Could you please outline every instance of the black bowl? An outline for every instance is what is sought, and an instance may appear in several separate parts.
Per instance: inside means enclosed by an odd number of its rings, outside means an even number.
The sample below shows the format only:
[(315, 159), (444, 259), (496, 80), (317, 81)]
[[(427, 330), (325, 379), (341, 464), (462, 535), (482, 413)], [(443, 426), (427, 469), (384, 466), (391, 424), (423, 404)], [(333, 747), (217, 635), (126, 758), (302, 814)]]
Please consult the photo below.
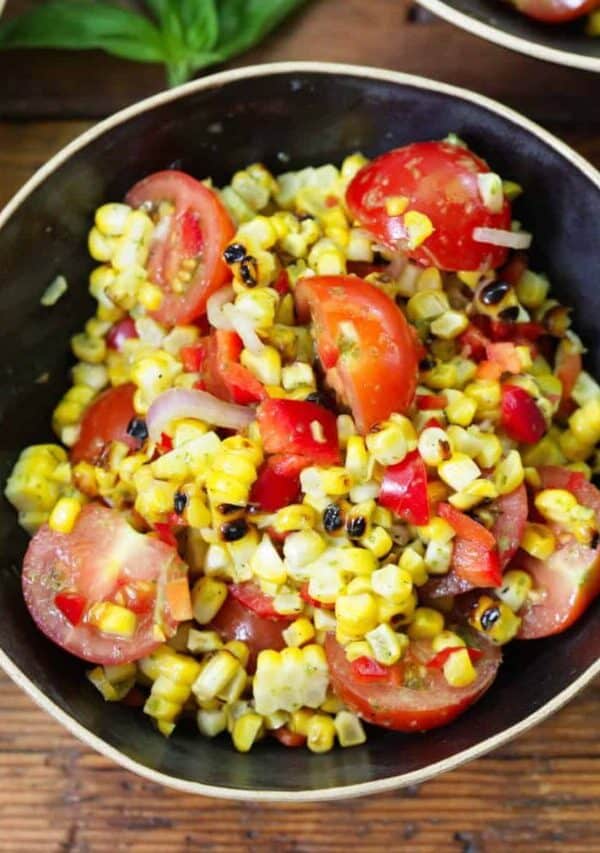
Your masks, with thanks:
[[(516, 214), (535, 235), (535, 266), (548, 272), (559, 295), (575, 308), (575, 325), (589, 347), (589, 368), (600, 374), (600, 290), (595, 286), (600, 266), (600, 176), (588, 163), (546, 132), (503, 107), (474, 94), (426, 80), (373, 69), (305, 63), (246, 68), (209, 77), (141, 103), (96, 126), (61, 152), (32, 178), (0, 215), (0, 265), (3, 293), (0, 330), (3, 388), (0, 404), (0, 477), (4, 480), (23, 445), (52, 439), (48, 426), (52, 407), (65, 386), (70, 359), (68, 339), (93, 309), (85, 284), (91, 265), (84, 246), (94, 210), (102, 201), (121, 198), (129, 186), (149, 172), (173, 166), (223, 182), (238, 167), (260, 159), (277, 171), (339, 160), (357, 148), (372, 156), (396, 145), (458, 133), (500, 173), (523, 184), (526, 192)], [(18, 684), (77, 736), (121, 764), (156, 781), (191, 792), (235, 798), (272, 799), (321, 799), (379, 791), (423, 780), (501, 744), (558, 708), (600, 671), (600, 601), (563, 637), (508, 647), (498, 680), (484, 699), (451, 726), (420, 736), (372, 730), (367, 745), (318, 756), (264, 742), (247, 755), (237, 755), (226, 737), (209, 741), (182, 727), (168, 741), (159, 735), (139, 710), (105, 703), (83, 677), (84, 665), (50, 643), (34, 627), (22, 600), (18, 569), (27, 543), (9, 504), (0, 507), (0, 538), (3, 556), (0, 568), (0, 663)], [(60, 272), (70, 283), (68, 294), (50, 311), (38, 302), (49, 281)]]
[(600, 72), (600, 38), (586, 35), (585, 28), (586, 16), (572, 22), (560, 24), (549, 24), (531, 19), (517, 10), (506, 0), (416, 0), (423, 6), (436, 15), (469, 32), (500, 45), (539, 59), (586, 70)]

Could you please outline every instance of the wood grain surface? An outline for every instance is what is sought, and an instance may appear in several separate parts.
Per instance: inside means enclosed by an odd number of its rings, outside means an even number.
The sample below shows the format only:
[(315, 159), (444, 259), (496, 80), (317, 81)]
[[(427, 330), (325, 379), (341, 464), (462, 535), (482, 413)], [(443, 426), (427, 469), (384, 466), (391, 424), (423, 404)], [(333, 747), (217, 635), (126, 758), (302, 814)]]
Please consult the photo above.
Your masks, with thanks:
[[(311, 853), (315, 851), (456, 851), (464, 853), (497, 853), (501, 851), (600, 851), (600, 684), (594, 684), (557, 715), (503, 749), (419, 787), (390, 794), (331, 804), (263, 805), (220, 801), (183, 795), (138, 778), (87, 749), (40, 710), (5, 677), (0, 674), (0, 851), (19, 853), (34, 851), (89, 853), (97, 851), (208, 851), (250, 851), (258, 853)], [(237, 62), (307, 59), (346, 61), (405, 70), (471, 87), (516, 107), (558, 134), (600, 167), (600, 77), (547, 65), (490, 45), (421, 13), (416, 14), (401, 0), (315, 0), (262, 46)], [(94, 120), (163, 86), (162, 73), (157, 67), (131, 65), (108, 57), (41, 51), (0, 56), (0, 206), (41, 163)], [(30, 1), (8, 0), (8, 14), (31, 5)]]

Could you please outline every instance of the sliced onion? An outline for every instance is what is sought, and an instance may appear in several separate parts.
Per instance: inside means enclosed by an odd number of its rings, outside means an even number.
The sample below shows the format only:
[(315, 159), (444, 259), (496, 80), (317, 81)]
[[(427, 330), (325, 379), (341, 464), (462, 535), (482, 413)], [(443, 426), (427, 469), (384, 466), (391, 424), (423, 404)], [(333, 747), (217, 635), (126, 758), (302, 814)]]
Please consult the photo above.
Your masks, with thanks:
[(210, 325), (216, 329), (229, 330), (233, 330), (233, 325), (223, 311), (223, 305), (231, 302), (235, 294), (232, 285), (226, 285), (211, 295), (207, 301), (207, 318)]
[(187, 418), (194, 418), (205, 421), (213, 425), (230, 429), (241, 430), (248, 426), (254, 418), (254, 412), (250, 408), (231, 403), (227, 403), (204, 391), (192, 389), (173, 388), (163, 393), (153, 402), (148, 411), (146, 421), (149, 435), (152, 440), (158, 440), (165, 429), (172, 421)]
[(530, 233), (523, 231), (515, 232), (507, 230), (501, 229), (482, 227), (473, 229), (472, 237), (474, 241), (517, 250), (527, 249), (531, 245), (532, 237)]
[(230, 322), (232, 327), (241, 339), (245, 348), (256, 354), (261, 353), (265, 346), (257, 334), (251, 319), (241, 311), (237, 309), (232, 304), (228, 304), (223, 307), (223, 313)]

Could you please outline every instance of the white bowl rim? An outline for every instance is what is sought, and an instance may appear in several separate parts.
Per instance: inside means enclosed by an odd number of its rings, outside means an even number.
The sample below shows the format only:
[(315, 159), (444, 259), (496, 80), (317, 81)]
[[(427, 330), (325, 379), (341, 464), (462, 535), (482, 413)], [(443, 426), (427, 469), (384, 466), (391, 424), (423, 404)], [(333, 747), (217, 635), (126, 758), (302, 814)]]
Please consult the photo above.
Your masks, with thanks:
[[(151, 781), (186, 793), (235, 800), (251, 799), (261, 802), (323, 801), (381, 793), (410, 785), (420, 784), (435, 776), (453, 769), (498, 747), (532, 727), (562, 707), (600, 672), (600, 659), (594, 662), (578, 678), (551, 700), (522, 720), (499, 733), (465, 750), (415, 771), (366, 782), (319, 789), (303, 789), (291, 791), (242, 789), (206, 784), (177, 778), (150, 768), (132, 759), (87, 729), (50, 699), (27, 677), (5, 652), (0, 649), (0, 668), (43, 709), (86, 745), (125, 768)], [(477, 104), (526, 130), (538, 138), (577, 168), (600, 190), (600, 172), (567, 145), (535, 123), (497, 102), (468, 90), (414, 75), (359, 65), (302, 61), (292, 61), (249, 66), (213, 74), (160, 93), (129, 106), (90, 128), (58, 152), (31, 177), (0, 212), (1, 229), (23, 202), (48, 176), (85, 145), (122, 123), (142, 113), (202, 90), (221, 87), (236, 80), (283, 74), (316, 73), (360, 77), (394, 83), (437, 92)]]
[(480, 20), (463, 11), (457, 9), (442, 0), (416, 0), (419, 4), (435, 15), (460, 28), (479, 37), (504, 47), (537, 59), (575, 68), (600, 73), (600, 58), (585, 54), (580, 54), (546, 45), (523, 37), (514, 35), (501, 28)]

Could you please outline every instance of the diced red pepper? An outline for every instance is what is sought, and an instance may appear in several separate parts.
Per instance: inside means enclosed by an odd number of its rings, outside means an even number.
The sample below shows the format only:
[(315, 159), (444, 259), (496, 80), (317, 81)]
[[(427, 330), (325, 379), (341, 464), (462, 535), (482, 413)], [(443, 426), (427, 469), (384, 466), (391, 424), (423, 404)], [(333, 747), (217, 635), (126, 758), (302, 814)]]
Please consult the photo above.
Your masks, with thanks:
[(501, 371), (516, 374), (520, 373), (522, 368), (521, 360), (514, 344), (509, 341), (489, 343), (486, 349), (487, 357), (490, 361), (498, 365)]
[(283, 296), (290, 292), (290, 284), (289, 275), (286, 269), (282, 269), (279, 273), (273, 285), (272, 285), (276, 292)]
[(494, 341), (517, 341), (532, 342), (547, 334), (547, 330), (541, 324), (533, 322), (524, 322), (510, 323), (498, 320), (491, 321), (490, 334)]
[(481, 524), (448, 503), (439, 503), (437, 512), (439, 516), (445, 519), (453, 528), (458, 536), (480, 545), (484, 548), (489, 550), (496, 546), (496, 541), (492, 533)]
[(423, 429), (430, 428), (430, 427), (443, 428), (443, 424), (436, 418), (432, 417), (427, 420), (423, 426)]
[(160, 540), (166, 544), (176, 548), (178, 544), (176, 537), (170, 524), (163, 522), (159, 522), (154, 525), (154, 528)]
[(120, 586), (119, 593), (125, 607), (138, 615), (146, 613), (155, 606), (156, 594), (155, 584), (147, 583), (142, 581), (138, 583), (132, 582)]
[(259, 586), (250, 581), (238, 584), (234, 583), (229, 585), (228, 589), (231, 596), (260, 617), (277, 621), (288, 622), (293, 621), (295, 617), (281, 614), (276, 611), (274, 607), (273, 598), (262, 591)]
[(533, 397), (522, 388), (515, 385), (505, 384), (502, 389), (501, 417), (503, 426), (509, 437), (516, 441), (531, 444), (538, 442), (546, 432), (546, 421)]
[(197, 256), (202, 250), (204, 242), (203, 234), (198, 219), (191, 211), (187, 210), (183, 215), (181, 225), (181, 246), (184, 257), (189, 258)]
[(252, 487), (249, 499), (251, 503), (256, 504), (263, 510), (269, 512), (274, 512), (283, 507), (296, 502), (300, 492), (300, 473), (309, 463), (306, 457), (289, 454), (280, 454), (269, 457), (260, 469), (257, 478)]
[(160, 440), (156, 445), (156, 451), (161, 455), (165, 454), (173, 449), (173, 442), (172, 438), (167, 433), (161, 432)]
[(421, 394), (417, 394), (415, 398), (416, 405), (418, 409), (424, 411), (444, 409), (449, 404), (445, 395)]
[(267, 453), (300, 455), (317, 464), (333, 465), (339, 463), (341, 459), (338, 439), (336, 417), (333, 412), (315, 403), (305, 401), (278, 399), (269, 399), (262, 402), (257, 409), (257, 419), (264, 448)]
[(391, 510), (400, 518), (414, 525), (424, 525), (428, 523), (430, 516), (427, 486), (427, 472), (426, 467), (418, 451), (412, 451), (400, 462), (385, 469), (378, 499), (380, 505)]
[(87, 605), (87, 599), (82, 595), (74, 591), (59, 592), (55, 597), (54, 602), (56, 606), (71, 624), (75, 626), (80, 623)]
[(183, 347), (180, 351), (180, 356), (185, 372), (200, 372), (206, 357), (205, 347), (201, 344), (197, 345)]
[(471, 662), (476, 662), (482, 657), (483, 652), (473, 647), (457, 646), (449, 647), (443, 649), (427, 662), (427, 667), (434, 669), (441, 669), (453, 653), (466, 649), (469, 655)]
[(379, 663), (375, 660), (366, 656), (354, 659), (351, 663), (351, 667), (352, 675), (359, 680), (364, 681), (377, 681), (388, 680), (390, 677), (390, 668)]
[(249, 370), (239, 363), (239, 359), (243, 346), (242, 341), (235, 332), (218, 329), (212, 332), (203, 342), (206, 354), (203, 365), (203, 379), (207, 390), (214, 395), (224, 400), (244, 405), (260, 401), (266, 397), (266, 392), (263, 386), (259, 381)]
[(123, 345), (126, 340), (139, 337), (135, 324), (132, 318), (128, 316), (112, 325), (106, 335), (106, 343), (108, 348), (121, 352)]
[(285, 726), (281, 726), (280, 728), (272, 730), (271, 734), (283, 745), (290, 748), (296, 748), (304, 746), (306, 742), (306, 736), (297, 732), (293, 732)]
[(458, 340), (462, 350), (466, 356), (476, 361), (479, 361), (486, 357), (486, 349), (490, 341), (486, 334), (478, 325), (471, 323), (465, 331), (459, 336)]
[(329, 603), (322, 602), (310, 596), (308, 589), (308, 582), (301, 584), (299, 592), (302, 599), (308, 604), (314, 607), (333, 611), (335, 609), (335, 605), (333, 602)]

